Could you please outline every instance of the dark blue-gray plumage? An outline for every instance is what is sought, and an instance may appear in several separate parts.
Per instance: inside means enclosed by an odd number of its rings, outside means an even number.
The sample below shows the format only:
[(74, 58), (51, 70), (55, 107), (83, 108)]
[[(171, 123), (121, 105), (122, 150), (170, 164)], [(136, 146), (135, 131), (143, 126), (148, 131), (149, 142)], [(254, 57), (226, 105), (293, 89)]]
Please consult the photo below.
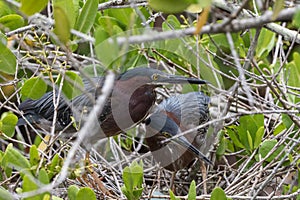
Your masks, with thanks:
[(208, 121), (209, 119), (209, 110), (208, 106), (210, 101), (210, 98), (201, 92), (192, 92), (190, 93), (173, 96), (163, 101), (156, 108), (153, 114), (145, 120), (146, 126), (146, 137), (145, 139), (156, 161), (161, 162), (161, 166), (171, 171), (176, 171), (188, 166), (196, 157), (210, 165), (211, 161), (199, 151), (200, 147), (205, 144), (205, 137), (208, 127), (198, 129), (178, 138), (172, 140), (168, 143), (163, 143), (164, 140), (183, 132), (194, 128)]

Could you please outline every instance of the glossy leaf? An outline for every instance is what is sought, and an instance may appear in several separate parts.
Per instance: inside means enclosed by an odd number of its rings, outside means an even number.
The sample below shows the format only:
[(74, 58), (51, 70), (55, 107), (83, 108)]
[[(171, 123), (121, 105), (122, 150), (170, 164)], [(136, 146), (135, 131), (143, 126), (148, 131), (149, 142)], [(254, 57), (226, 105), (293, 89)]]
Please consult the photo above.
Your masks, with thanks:
[(7, 135), (9, 137), (13, 137), (15, 131), (15, 127), (18, 121), (18, 117), (14, 114), (9, 112), (6, 112), (1, 115), (0, 126), (0, 131), (1, 131)]
[(41, 11), (45, 8), (48, 2), (48, 0), (37, 0), (39, 1), (33, 0), (21, 0), (21, 5), (20, 10), (25, 14), (29, 16)]
[[(62, 90), (64, 94), (67, 98), (72, 99), (77, 96), (81, 94), (83, 94), (82, 93), (84, 86), (81, 78), (77, 73), (70, 71), (66, 71), (65, 76), (65, 80), (64, 78)], [(58, 85), (61, 81), (61, 76), (59, 76), (58, 81), (57, 79)]]
[[(0, 71), (9, 74), (15, 74), (16, 70), (16, 59), (15, 55), (11, 52), (11, 50), (6, 47), (3, 42), (3, 39), (0, 42)], [(6, 40), (4, 41), (5, 43), (6, 41)]]
[(54, 9), (54, 15), (55, 25), (54, 32), (58, 38), (59, 40), (65, 44), (67, 44), (70, 38), (70, 36), (71, 26), (67, 15), (64, 9), (60, 7), (55, 6)]
[(5, 27), (9, 29), (10, 30), (14, 30), (23, 26), (24, 24), (24, 20), (22, 16), (15, 14), (9, 14), (11, 15), (6, 15), (0, 18), (0, 24)]
[(211, 194), (210, 200), (227, 200), (226, 194), (225, 193), (222, 188), (218, 187), (214, 188), (214, 189)]
[(85, 200), (87, 199), (92, 200), (96, 200), (96, 196), (94, 191), (90, 188), (88, 187), (84, 187), (82, 188), (78, 191), (78, 192), (76, 196), (76, 200)]
[(42, 78), (38, 77), (33, 77), (25, 81), (25, 82), (21, 89), (21, 94), (26, 97), (32, 99), (38, 99), (42, 97), (45, 93), (47, 89), (47, 85)]
[(98, 5), (98, 0), (87, 0), (83, 7), (81, 12), (78, 17), (75, 27), (75, 29), (83, 33), (85, 33), (89, 32), (92, 27), (96, 17)]
[(71, 200), (76, 200), (77, 192), (78, 194), (79, 190), (78, 186), (74, 185), (70, 185), (72, 186), (69, 186), (67, 192), (68, 190), (68, 199)]

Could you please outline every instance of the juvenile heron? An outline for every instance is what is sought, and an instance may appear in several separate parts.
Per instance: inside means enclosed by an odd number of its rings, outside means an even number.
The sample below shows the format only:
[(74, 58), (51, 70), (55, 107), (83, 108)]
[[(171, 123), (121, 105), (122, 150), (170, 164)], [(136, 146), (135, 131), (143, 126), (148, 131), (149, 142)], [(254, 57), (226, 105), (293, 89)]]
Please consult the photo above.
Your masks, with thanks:
[[(129, 70), (116, 77), (112, 91), (107, 99), (102, 112), (98, 117), (99, 129), (102, 133), (92, 135), (88, 138), (84, 138), (84, 145), (88, 147), (94, 144), (100, 139), (105, 137), (114, 136), (131, 127), (141, 122), (146, 116), (156, 100), (155, 88), (167, 83), (172, 84), (206, 84), (206, 81), (192, 78), (168, 74), (156, 69), (142, 67)], [(96, 77), (91, 79), (93, 81), (84, 81), (85, 92), (81, 95), (76, 97), (68, 103), (63, 96), (59, 100), (59, 105), (57, 109), (57, 113), (56, 130), (62, 130), (72, 122), (71, 116), (73, 116), (76, 122), (81, 121), (82, 116), (88, 113), (92, 109), (96, 99), (101, 93), (101, 89), (104, 83), (105, 77)], [(52, 124), (54, 113), (53, 92), (47, 92), (41, 99), (35, 100), (28, 99), (20, 104), (19, 108), (23, 113), (24, 118), (19, 119), (18, 125), (22, 125), (26, 124), (25, 118), (34, 125), (49, 130)], [(71, 131), (75, 131), (71, 125), (70, 127)]]
[(145, 140), (151, 151), (155, 160), (160, 162), (161, 166), (168, 170), (175, 172), (186, 167), (196, 158), (197, 158), (212, 166), (212, 162), (203, 154), (199, 150), (201, 146), (205, 144), (205, 137), (208, 127), (198, 129), (183, 136), (173, 139), (167, 143), (162, 142), (166, 139), (198, 126), (208, 121), (209, 119), (209, 110), (208, 105), (210, 101), (209, 97), (200, 92), (192, 92), (190, 93), (173, 96), (163, 101), (158, 105), (153, 114), (145, 120), (146, 126), (146, 136)]

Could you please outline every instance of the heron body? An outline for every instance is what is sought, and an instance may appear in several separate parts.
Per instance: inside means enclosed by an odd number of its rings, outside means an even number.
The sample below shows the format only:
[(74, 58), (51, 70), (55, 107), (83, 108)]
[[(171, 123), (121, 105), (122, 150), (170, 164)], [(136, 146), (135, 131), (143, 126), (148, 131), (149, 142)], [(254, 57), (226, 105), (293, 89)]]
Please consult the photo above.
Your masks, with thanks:
[[(84, 139), (85, 145), (89, 146), (94, 144), (100, 139), (107, 137), (116, 135), (142, 121), (146, 116), (156, 100), (155, 88), (167, 83), (175, 83), (205, 84), (205, 81), (194, 78), (172, 75), (168, 74), (156, 69), (142, 67), (129, 70), (116, 77), (112, 91), (106, 101), (101, 114), (97, 116), (99, 125), (99, 131), (103, 134), (96, 134)], [(60, 97), (57, 112), (56, 130), (63, 130), (67, 125), (71, 123), (71, 116), (74, 116), (76, 122), (84, 123), (85, 117), (92, 110), (98, 96), (101, 95), (101, 89), (104, 83), (105, 77), (95, 77), (90, 80), (84, 80), (84, 92), (70, 101), (67, 101), (64, 97)], [(44, 125), (51, 127), (54, 115), (53, 92), (47, 92), (41, 99), (35, 100), (28, 99), (20, 104), (19, 109), (23, 111), (23, 115), (30, 123), (44, 127)], [(27, 123), (25, 119), (20, 117), (18, 125), (23, 125)], [(72, 132), (74, 128), (70, 126)]]
[(208, 127), (197, 129), (183, 136), (173, 139), (169, 142), (165, 143), (163, 141), (176, 135), (196, 127), (208, 121), (209, 119), (209, 112), (208, 105), (210, 101), (209, 97), (200, 92), (192, 92), (190, 93), (173, 96), (163, 101), (156, 108), (154, 112), (150, 117), (146, 119), (146, 137), (145, 139), (156, 161), (160, 162), (161, 166), (171, 171), (177, 171), (184, 168), (190, 164), (196, 157), (208, 164), (211, 164), (210, 160), (198, 150), (205, 142), (205, 135)]

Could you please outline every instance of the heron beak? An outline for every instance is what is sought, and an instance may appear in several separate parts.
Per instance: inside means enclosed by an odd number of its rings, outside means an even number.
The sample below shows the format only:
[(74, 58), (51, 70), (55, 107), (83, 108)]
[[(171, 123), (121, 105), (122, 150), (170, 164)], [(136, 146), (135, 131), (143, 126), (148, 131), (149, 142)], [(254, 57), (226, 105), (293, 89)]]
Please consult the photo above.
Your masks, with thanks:
[(196, 155), (199, 159), (203, 161), (209, 165), (213, 166), (213, 163), (202, 153), (197, 149), (196, 148), (196, 147), (189, 142), (185, 137), (181, 136), (182, 137), (172, 139), (172, 141), (173, 141), (178, 144), (185, 148)]
[(160, 76), (157, 82), (162, 83), (179, 84), (187, 83), (192, 84), (206, 84), (210, 82), (203, 80), (195, 78), (181, 76), (173, 75), (165, 74), (167, 75)]

